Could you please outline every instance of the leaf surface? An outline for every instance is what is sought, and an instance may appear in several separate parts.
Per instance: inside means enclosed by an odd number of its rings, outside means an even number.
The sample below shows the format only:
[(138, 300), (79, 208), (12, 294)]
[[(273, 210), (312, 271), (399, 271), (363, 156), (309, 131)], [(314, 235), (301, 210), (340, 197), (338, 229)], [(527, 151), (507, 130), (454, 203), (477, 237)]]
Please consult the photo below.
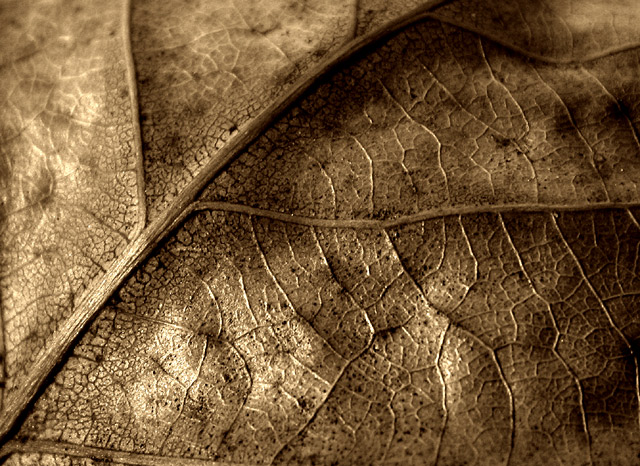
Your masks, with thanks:
[[(118, 287), (41, 394), (4, 450), (10, 463), (72, 461), (77, 456), (139, 465), (172, 462), (355, 464), (404, 463), (425, 464), (634, 464), (640, 450), (638, 388), (638, 179), (638, 30), (604, 3), (581, 9), (544, 8), (537, 24), (527, 3), (516, 5), (530, 31), (524, 40), (513, 11), (485, 3), (450, 2), (425, 14), (328, 75), (326, 69), (358, 46), (349, 46), (304, 74), (308, 51), (269, 30), (269, 10), (244, 20), (251, 32), (234, 34), (232, 9), (184, 11), (183, 19), (163, 13), (162, 8), (133, 8), (133, 56), (137, 68), (145, 181), (150, 222), (105, 272), (101, 301)], [(203, 64), (199, 47), (210, 47), (220, 17), (228, 29), (220, 47), (260, 31), (261, 53), (244, 46), (228, 71)], [(348, 23), (351, 36), (366, 33), (395, 13), (363, 2), (348, 15), (330, 16), (325, 24)], [(258, 56), (287, 75), (278, 86), (253, 75), (251, 67)], [(284, 15), (283, 23), (313, 29), (315, 9), (301, 20)], [(180, 24), (210, 28), (185, 44)], [(84, 307), (85, 315), (64, 333), (72, 339), (98, 305)], [(566, 29), (577, 46), (570, 47), (557, 39)], [(619, 33), (614, 39), (604, 33), (609, 21)], [(160, 56), (167, 60), (162, 72), (152, 72)], [(151, 19), (136, 32), (136, 17)], [(347, 40), (328, 33), (329, 45)], [(57, 353), (68, 346), (55, 336)], [(301, 72), (290, 60), (299, 52)], [(210, 90), (228, 84), (228, 94)], [(295, 99), (315, 79), (312, 89)]]
[[(296, 79), (330, 52), (356, 36), (357, 5), (346, 1), (338, 8), (319, 2), (302, 5), (290, 1), (261, 6), (253, 2), (143, 3), (120, 1), (103, 11), (99, 3), (8, 3), (1, 12), (7, 53), (2, 58), (2, 70), (7, 87), (3, 98), (2, 137), (2, 278), (3, 359), (0, 431), (6, 432), (76, 336), (143, 254), (149, 251), (207, 179), (227, 161), (234, 147), (251, 139), (261, 125), (316, 74), (317, 70), (304, 79)], [(233, 133), (237, 134), (235, 143), (224, 145)], [(182, 11), (182, 16), (171, 15), (167, 11)]]
[(5, 4), (2, 9), (3, 43), (0, 70), (2, 82), (0, 130), (0, 187), (2, 195), (0, 222), (2, 274), (1, 278), (3, 338), (3, 380), (6, 384), (5, 402), (16, 389), (23, 387), (33, 364), (42, 357), (62, 321), (70, 317), (81, 296), (92, 287), (127, 243), (144, 227), (145, 209), (142, 164), (137, 123), (137, 106), (129, 86), (134, 83), (135, 75), (123, 44), (120, 27), (126, 11), (114, 3), (99, 14), (96, 3), (68, 2), (63, 6), (45, 3), (30, 6), (22, 1)]

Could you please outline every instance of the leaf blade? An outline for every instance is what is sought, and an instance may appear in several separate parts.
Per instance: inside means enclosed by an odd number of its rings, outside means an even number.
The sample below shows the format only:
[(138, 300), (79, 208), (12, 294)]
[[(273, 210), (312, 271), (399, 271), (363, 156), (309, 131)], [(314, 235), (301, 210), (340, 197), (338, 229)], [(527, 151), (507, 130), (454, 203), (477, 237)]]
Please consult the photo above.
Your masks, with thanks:
[[(430, 363), (436, 374), (439, 371), (441, 380), (445, 381), (440, 399), (444, 416), (435, 425), (444, 425), (440, 434), (434, 437), (438, 441), (435, 458), (442, 458), (445, 461), (455, 459), (456, 461), (473, 460), (473, 452), (484, 451), (485, 454), (474, 459), (487, 458), (485, 455), (495, 455), (496, 462), (508, 462), (510, 458), (531, 458), (531, 454), (552, 455), (558, 462), (568, 458), (586, 462), (593, 461), (589, 458), (593, 449), (593, 458), (599, 458), (599, 454), (611, 455), (611, 446), (621, 440), (608, 436), (606, 429), (612, 425), (615, 430), (629, 423), (629, 442), (634, 442), (634, 428), (623, 411), (619, 407), (607, 406), (606, 412), (621, 416), (615, 423), (601, 417), (597, 403), (605, 402), (595, 394), (603, 390), (613, 390), (610, 387), (616, 383), (624, 388), (619, 388), (621, 395), (612, 398), (627, 399), (632, 390), (627, 388), (634, 378), (636, 386), (635, 393), (637, 399), (637, 359), (632, 346), (628, 342), (622, 350), (615, 343), (617, 340), (611, 329), (603, 329), (607, 326), (615, 329), (616, 325), (610, 313), (607, 324), (596, 314), (603, 310), (602, 300), (594, 309), (588, 302), (600, 299), (594, 285), (589, 286), (589, 279), (584, 272), (582, 281), (573, 287), (572, 290), (580, 289), (579, 293), (567, 291), (570, 285), (559, 286), (556, 291), (544, 282), (545, 274), (574, 275), (576, 258), (572, 267), (562, 258), (573, 255), (575, 259), (577, 253), (573, 253), (567, 239), (562, 240), (562, 233), (559, 228), (552, 229), (552, 224), (557, 224), (554, 215), (563, 215), (563, 219), (582, 218), (578, 211), (595, 200), (593, 211), (585, 214), (600, 219), (608, 215), (620, 216), (616, 211), (620, 207), (636, 207), (636, 202), (608, 203), (607, 196), (612, 197), (606, 188), (607, 181), (597, 166), (593, 171), (597, 176), (588, 178), (586, 185), (596, 186), (601, 181), (604, 188), (594, 188), (593, 192), (585, 188), (581, 196), (573, 196), (570, 191), (567, 198), (576, 203), (574, 206), (560, 205), (565, 214), (554, 212), (554, 206), (559, 204), (543, 204), (532, 208), (530, 203), (516, 204), (508, 208), (515, 207), (518, 215), (500, 210), (503, 206), (491, 205), (493, 197), (487, 196), (488, 213), (483, 211), (483, 207), (461, 204), (468, 209), (463, 216), (458, 217), (459, 228), (453, 224), (446, 226), (446, 218), (434, 216), (438, 213), (448, 213), (450, 219), (459, 207), (447, 208), (447, 210), (432, 210), (425, 214), (425, 210), (398, 218), (399, 212), (407, 212), (398, 197), (390, 205), (400, 207), (397, 211), (379, 208), (380, 202), (384, 206), (385, 199), (378, 197), (376, 202), (375, 189), (363, 198), (372, 202), (362, 202), (360, 210), (355, 211), (355, 220), (348, 217), (353, 211), (335, 217), (318, 218), (315, 212), (309, 211), (311, 215), (303, 215), (306, 211), (304, 205), (288, 204), (282, 199), (274, 204), (280, 209), (285, 204), (288, 208), (283, 210), (296, 214), (293, 215), (250, 205), (230, 204), (228, 201), (205, 201), (194, 205), (187, 210), (189, 213), (199, 209), (223, 209), (239, 213), (241, 216), (226, 212), (224, 214), (196, 213), (179, 230), (175, 238), (172, 238), (159, 254), (180, 257), (186, 251), (202, 260), (199, 244), (210, 244), (211, 238), (199, 240), (193, 245), (189, 237), (200, 230), (203, 225), (210, 225), (210, 232), (219, 225), (233, 225), (238, 231), (234, 234), (225, 235), (241, 243), (248, 240), (248, 246), (244, 246), (244, 250), (255, 249), (248, 257), (233, 259), (237, 261), (236, 269), (245, 271), (240, 275), (239, 287), (242, 289), (248, 302), (247, 294), (253, 297), (257, 290), (275, 286), (275, 294), (278, 298), (272, 299), (285, 309), (292, 304), (298, 316), (310, 322), (317, 316), (295, 302), (299, 302), (300, 296), (296, 296), (295, 289), (290, 287), (300, 278), (293, 277), (286, 270), (287, 264), (297, 263), (303, 268), (313, 267), (304, 261), (305, 254), (296, 254), (296, 248), (304, 247), (305, 243), (295, 243), (297, 237), (312, 232), (324, 258), (321, 264), (328, 264), (331, 274), (353, 300), (359, 303), (360, 314), (364, 318), (357, 323), (356, 320), (350, 320), (347, 329), (367, 327), (366, 322), (372, 330), (373, 340), (366, 338), (367, 332), (363, 332), (364, 339), (356, 340), (356, 351), (348, 350), (339, 343), (346, 338), (332, 340), (330, 331), (323, 327), (330, 328), (329, 319), (313, 330), (333, 348), (333, 352), (343, 353), (343, 361), (336, 366), (343, 368), (333, 372), (334, 375), (323, 379), (329, 381), (330, 390), (317, 397), (310, 403), (313, 412), (307, 422), (293, 426), (267, 419), (267, 426), (270, 425), (282, 447), (270, 452), (264, 450), (252, 453), (237, 447), (242, 443), (255, 443), (256, 439), (252, 439), (242, 423), (236, 423), (237, 414), (232, 423), (236, 427), (224, 436), (221, 450), (216, 449), (216, 454), (245, 461), (252, 458), (267, 461), (270, 458), (282, 459), (280, 455), (286, 448), (290, 440), (282, 439), (287, 436), (298, 447), (292, 453), (307, 455), (312, 451), (315, 459), (331, 454), (326, 444), (316, 445), (307, 432), (319, 428), (321, 431), (336, 423), (315, 422), (322, 417), (318, 413), (324, 413), (334, 401), (331, 397), (339, 384), (351, 383), (353, 375), (345, 376), (352, 366), (360, 365), (358, 371), (367, 373), (367, 366), (384, 369), (385, 360), (391, 362), (398, 359), (390, 349), (386, 355), (380, 356), (379, 351), (371, 346), (371, 342), (393, 341), (395, 331), (411, 333), (407, 328), (412, 324), (417, 311), (411, 311), (411, 306), (401, 306), (397, 309), (392, 304), (409, 304), (412, 292), (403, 297), (402, 290), (422, 288), (424, 300), (431, 303), (423, 304), (415, 309), (432, 308), (433, 303), (439, 302), (438, 310), (450, 320), (440, 326), (441, 332), (434, 339), (430, 352), (435, 355)], [(521, 375), (514, 369), (518, 360), (521, 364), (523, 359), (522, 348), (539, 348), (549, 357), (557, 360), (552, 364), (543, 361), (547, 371), (564, 373), (563, 390), (556, 387), (553, 390), (554, 398), (567, 413), (566, 419), (559, 419), (561, 427), (551, 428), (538, 419), (525, 421), (548, 433), (552, 440), (538, 439), (542, 447), (536, 454), (527, 444), (526, 428), (532, 426), (525, 423), (524, 434), (513, 427), (523, 428), (522, 409), (532, 400), (537, 403), (541, 398), (539, 394), (550, 388), (544, 386), (544, 378), (537, 377), (528, 380), (535, 388), (524, 388), (517, 378)], [(445, 225), (446, 241), (440, 241), (454, 252), (442, 252), (437, 268), (447, 269), (448, 272), (440, 273), (440, 279), (452, 279), (453, 285), (446, 286), (443, 280), (442, 286), (428, 286), (429, 281), (438, 280), (438, 274), (421, 275), (419, 267), (409, 265), (413, 259), (424, 260), (425, 248), (418, 254), (409, 247), (409, 252), (403, 253), (398, 235), (401, 240), (403, 230), (408, 230), (410, 239), (415, 239), (415, 228), (421, 228), (427, 232), (438, 231), (438, 228), (426, 228), (425, 225)], [(392, 434), (389, 440), (385, 440), (381, 451), (376, 444), (375, 447), (365, 442), (361, 444), (372, 448), (359, 449), (357, 442), (352, 454), (365, 456), (352, 456), (351, 459), (372, 457), (366, 455), (377, 455), (382, 462), (393, 453), (393, 458), (409, 453), (391, 444), (402, 436), (395, 430), (397, 419), (394, 411), (391, 411), (393, 422), (380, 416), (380, 412), (373, 413), (388, 427), (384, 432), (378, 432), (388, 439), (389, 432)], [(304, 346), (295, 337), (296, 332), (286, 334), (285, 323), (270, 322), (271, 331), (277, 330), (276, 337), (289, 341), (282, 357), (291, 357), (301, 373), (306, 371), (305, 366), (314, 364), (306, 359), (308, 354), (302, 358), (306, 362), (302, 364), (299, 361)], [(531, 314), (542, 320), (547, 333), (551, 329), (551, 336), (543, 335), (536, 325), (531, 325), (526, 309), (517, 307), (521, 304), (509, 294), (508, 280), (513, 280), (513, 272), (508, 272), (514, 268), (523, 274), (515, 273), (519, 291), (511, 291), (517, 298), (518, 294), (526, 294), (525, 299), (533, 299), (536, 304)], [(281, 366), (269, 363), (269, 353), (265, 354), (265, 364), (251, 362), (247, 367), (252, 378), (250, 388), (254, 389), (253, 375), (258, 376), (258, 380), (264, 379), (260, 385), (267, 387), (275, 396), (282, 396), (278, 384), (269, 380), (266, 368), (273, 369)], [(594, 345), (595, 353), (601, 355), (605, 347), (607, 356), (599, 360), (596, 358), (592, 364), (606, 368), (600, 374), (584, 368), (584, 353), (572, 356), (572, 345), (563, 341), (564, 338), (577, 342), (574, 344)], [(502, 291), (509, 295), (507, 301), (513, 303), (509, 313), (509, 306), (499, 301), (495, 317), (499, 325), (493, 328), (491, 322), (480, 317), (484, 314), (478, 311), (482, 309), (482, 296), (488, 303), (490, 299), (499, 299)], [(469, 418), (472, 422), (465, 422), (459, 413), (473, 411), (476, 407), (499, 400), (501, 407), (496, 409), (496, 414)], [(563, 121), (569, 121), (572, 130), (580, 134), (588, 125), (574, 116), (557, 92)], [(461, 374), (475, 374), (477, 379), (474, 382), (494, 388), (473, 388), (479, 394), (473, 399), (464, 396), (464, 377), (460, 377)], [(484, 250), (490, 250), (488, 244), (494, 242), (494, 237), (507, 245), (506, 250), (511, 252), (500, 255), (500, 261), (504, 259), (504, 264), (496, 264)], [(487, 117), (478, 108), (472, 108), (465, 103), (465, 95), (450, 90), (449, 99), (452, 95), (457, 106), (471, 109), (466, 111), (477, 121)], [(566, 302), (575, 309), (588, 309), (588, 317), (585, 324), (567, 324), (571, 319), (569, 311), (563, 310), (562, 305)], [(241, 332), (238, 338), (244, 346), (244, 357), (260, 358), (261, 350), (251, 349), (246, 338), (247, 332)], [(253, 315), (254, 327), (259, 322), (269, 319), (262, 314), (258, 314), (261, 304), (248, 304), (247, 315)], [(373, 168), (376, 153), (368, 149), (373, 145), (358, 141), (357, 148), (368, 157)], [(224, 281), (216, 281), (216, 286), (209, 285), (207, 281), (213, 278), (193, 274), (212, 293), (211, 290), (224, 289)], [(549, 238), (547, 244), (555, 251), (550, 255), (541, 248), (538, 236), (542, 232)], [(365, 377), (361, 386), (376, 385), (374, 381), (382, 375), (375, 370)], [(494, 372), (480, 376), (481, 372), (474, 364), (479, 359), (485, 361), (480, 366), (495, 366)], [(480, 444), (472, 442), (470, 448), (461, 451), (458, 446), (466, 441), (465, 438), (475, 438), (484, 440)], [(454, 272), (456, 258), (468, 262), (465, 273)], [(480, 427), (480, 431), (489, 431), (497, 433), (488, 438), (472, 435), (470, 430)], [(294, 398), (303, 412), (309, 407), (308, 400), (298, 394)], [(534, 249), (539, 255), (548, 255), (542, 266), (542, 272), (536, 270), (540, 267), (531, 252)], [(357, 422), (354, 430), (360, 434), (368, 432), (369, 424), (360, 429), (362, 422)], [(125, 287), (122, 290), (124, 302), (136, 296)], [(503, 281), (483, 277), (491, 276), (489, 272), (506, 274)], [(387, 255), (396, 261), (376, 266), (378, 260)], [(497, 192), (502, 196), (506, 191), (495, 191), (501, 185), (490, 182), (492, 194), (495, 197)], [(635, 378), (629, 376), (629, 361), (636, 362)], [(260, 333), (260, 339), (265, 347), (274, 346), (268, 341), (268, 335)], [(373, 235), (361, 231), (378, 231), (383, 238), (379, 244)], [(627, 137), (633, 129), (633, 120), (627, 116), (627, 123), (623, 124), (631, 127), (625, 130)], [(394, 398), (381, 404), (382, 411), (388, 412)], [(245, 230), (251, 232), (250, 238), (244, 239), (242, 229), (238, 230), (238, 225), (245, 225)], [(456, 361), (455, 353), (471, 354), (469, 358)], [(393, 96), (393, 86), (382, 90), (380, 94)], [(449, 363), (456, 367), (450, 374), (445, 374), (444, 368)], [(285, 251), (274, 253), (282, 245), (289, 245), (291, 253)], [(590, 146), (587, 133), (577, 135), (582, 136), (583, 145)], [(159, 267), (166, 269), (181, 266), (172, 264), (172, 260)], [(253, 398), (253, 407), (258, 410), (270, 404), (262, 405)], [(265, 422), (254, 416), (253, 424), (259, 428)], [(205, 199), (215, 198), (215, 189), (205, 193)], [(630, 264), (634, 260), (633, 254), (625, 257), (623, 264)], [(401, 413), (408, 402), (399, 402), (396, 410)], [(521, 336), (531, 339), (520, 343), (522, 347), (515, 344)], [(633, 245), (638, 235), (631, 232), (630, 244)], [(250, 263), (263, 270), (259, 273), (252, 271)], [(581, 230), (574, 226), (568, 230), (572, 235)], [(249, 331), (255, 338), (259, 333), (257, 327)], [(246, 286), (242, 282), (243, 275), (252, 281)], [(382, 379), (382, 393), (390, 383)], [(298, 228), (287, 224), (298, 223), (309, 228)], [(224, 312), (225, 304), (221, 306), (216, 304), (217, 312)], [(608, 240), (605, 244), (609, 247), (615, 244), (617, 240)], [(635, 231), (627, 219), (626, 230)], [(214, 323), (206, 324), (206, 329), (216, 329)], [(369, 276), (377, 277), (370, 281), (363, 270), (369, 270)], [(629, 449), (617, 451), (618, 455), (626, 455)], [(254, 216), (269, 218), (276, 221), (263, 221)], [(437, 240), (425, 240), (430, 245), (437, 245)], [(554, 298), (553, 293), (564, 293), (560, 299)], [(388, 303), (389, 307), (377, 308), (379, 303)], [(291, 383), (296, 378), (292, 376), (282, 382)], [(319, 375), (317, 369), (311, 369), (311, 376)], [(397, 263), (404, 253), (405, 264)], [(289, 410), (290, 415), (297, 413), (295, 406)], [(405, 108), (403, 117), (412, 119)], [(616, 378), (612, 373), (623, 374), (622, 379)], [(625, 199), (624, 190), (616, 199)], [(138, 275), (131, 283), (142, 282)], [(505, 284), (505, 290), (496, 290), (496, 287)], [(540, 287), (542, 291), (532, 294), (535, 287)], [(452, 341), (456, 336), (457, 342), (444, 344), (445, 340)], [(372, 255), (382, 255), (371, 263)], [(191, 267), (203, 267), (195, 261)], [(320, 354), (329, 354), (329, 350), (318, 351)], [(604, 154), (610, 154), (609, 150), (599, 149)], [(508, 229), (503, 218), (507, 218), (510, 226)], [(341, 436), (334, 436), (333, 440), (341, 441)], [(286, 239), (271, 239), (282, 237), (284, 230)], [(401, 348), (408, 348), (408, 343), (400, 345)], [(537, 215), (528, 211), (543, 211)], [(345, 389), (352, 392), (358, 391), (356, 388)], [(308, 457), (296, 457), (300, 462)], [(591, 147), (592, 153), (596, 153), (595, 145)], [(266, 412), (267, 418), (276, 414)], [(540, 73), (536, 73), (539, 80), (543, 81)], [(312, 348), (324, 345), (317, 342)], [(445, 429), (447, 425), (456, 427), (448, 430)], [(473, 311), (468, 316), (463, 310)], [(520, 104), (520, 113), (526, 106)], [(407, 242), (402, 247), (406, 248), (412, 241)], [(302, 319), (296, 325), (305, 325)], [(355, 357), (345, 357), (347, 354), (355, 354)], [(547, 407), (547, 412), (553, 412), (553, 408)], [(418, 432), (415, 426), (409, 432)], [(528, 221), (536, 227), (526, 226)], [(543, 317), (548, 310), (551, 316)], [(629, 457), (618, 458), (625, 462)], [(600, 225), (601, 219), (592, 223)], [(461, 435), (469, 429), (469, 435)], [(571, 391), (572, 395), (567, 396), (565, 392)], [(548, 461), (540, 455), (539, 460)], [(263, 436), (272, 434), (263, 431)], [(166, 442), (162, 441), (161, 452)], [(618, 267), (618, 256), (616, 256), (616, 267)], [(263, 274), (266, 278), (255, 278)], [(228, 314), (227, 320), (234, 321)], [(206, 330), (215, 333), (220, 330)], [(480, 349), (473, 349), (475, 343)], [(477, 354), (485, 354), (481, 359)], [(629, 176), (633, 183), (634, 175)], [(613, 295), (614, 300), (621, 296)], [(175, 251), (171, 253), (166, 252), (169, 249)], [(427, 451), (431, 456), (433, 449)], [(373, 173), (367, 178), (373, 179)], [(432, 217), (433, 221), (424, 221)], [(354, 261), (350, 265), (344, 262)], [(365, 282), (365, 291), (361, 288)], [(484, 400), (478, 405), (472, 404)], [(111, 304), (118, 307), (120, 303)], [(288, 365), (282, 367), (284, 372)], [(286, 392), (293, 390), (290, 386)], [(610, 358), (608, 355), (613, 354), (614, 358)], [(412, 274), (406, 270), (414, 270)], [(278, 355), (277, 344), (275, 354)], [(300, 420), (299, 416), (291, 416)], [(408, 440), (413, 441), (410, 434)], [(495, 440), (498, 444), (490, 444)], [(556, 192), (563, 194), (561, 189)], [(337, 235), (336, 228), (341, 232)], [(193, 227), (200, 222), (199, 227)], [(447, 238), (457, 238), (455, 241)], [(283, 259), (291, 256), (293, 259)], [(313, 383), (305, 385), (312, 387)], [(440, 395), (434, 395), (437, 400)], [(498, 419), (492, 424), (492, 419)], [(607, 427), (603, 430), (601, 424)], [(626, 267), (619, 267), (620, 271)], [(479, 332), (476, 336), (473, 331)], [(588, 449), (582, 447), (588, 445)]]

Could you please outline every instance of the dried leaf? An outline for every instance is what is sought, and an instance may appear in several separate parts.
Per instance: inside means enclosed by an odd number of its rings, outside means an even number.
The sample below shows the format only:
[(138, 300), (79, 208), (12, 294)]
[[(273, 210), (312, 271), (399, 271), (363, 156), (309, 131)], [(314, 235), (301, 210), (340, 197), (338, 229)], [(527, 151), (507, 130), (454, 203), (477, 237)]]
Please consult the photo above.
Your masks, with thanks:
[[(565, 4), (458, 1), (423, 6), (403, 18), (405, 4), (300, 5), (296, 3), (133, 4), (130, 56), (121, 38), (92, 49), (72, 32), (75, 53), (63, 52), (64, 14), (50, 26), (32, 57), (16, 45), (4, 61), (8, 82), (39, 99), (8, 93), (3, 130), (16, 144), (4, 145), (3, 302), (6, 352), (5, 431), (23, 414), (3, 450), (12, 465), (115, 461), (124, 464), (381, 464), (636, 464), (640, 452), (637, 295), (639, 290), (638, 49), (640, 7), (622, 2), (572, 2)], [(99, 157), (91, 142), (118, 125), (116, 151), (99, 154), (127, 167), (88, 171), (87, 191), (61, 190), (64, 162), (75, 153)], [(102, 198), (119, 200), (119, 238), (108, 244), (71, 214), (81, 207), (98, 219)], [(41, 101), (40, 82), (48, 82), (53, 96), (78, 97), (119, 94), (121, 105), (66, 105), (62, 124), (49, 115), (58, 100)], [(100, 58), (94, 66), (103, 81), (61, 72), (65, 64), (112, 49), (121, 44), (120, 59)], [(103, 76), (132, 76), (135, 62), (136, 92), (114, 92)], [(128, 191), (100, 187), (108, 173), (131, 176)], [(38, 10), (14, 34), (43, 30), (48, 18)], [(55, 246), (58, 262), (37, 258), (33, 250), (45, 238)], [(69, 136), (77, 124), (95, 136), (88, 141)], [(51, 379), (28, 411), (22, 411), (48, 375)], [(111, 17), (126, 32), (127, 7)], [(98, 267), (91, 276), (77, 271), (85, 261)], [(25, 75), (18, 75), (18, 56), (26, 54)], [(85, 244), (109, 245), (101, 256)], [(76, 222), (56, 224), (53, 211)], [(57, 282), (64, 275), (73, 277), (63, 289)], [(81, 338), (54, 370), (75, 337)], [(91, 111), (94, 119), (80, 122), (80, 114)], [(18, 135), (16, 121), (29, 122)], [(35, 232), (24, 240), (19, 228)], [(52, 145), (37, 145), (45, 134)]]

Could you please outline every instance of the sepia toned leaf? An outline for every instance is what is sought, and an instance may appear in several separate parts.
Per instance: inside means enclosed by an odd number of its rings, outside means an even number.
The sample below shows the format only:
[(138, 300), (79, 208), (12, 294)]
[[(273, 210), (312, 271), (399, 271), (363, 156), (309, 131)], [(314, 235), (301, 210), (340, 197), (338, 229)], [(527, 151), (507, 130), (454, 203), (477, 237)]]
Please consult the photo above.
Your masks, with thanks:
[[(123, 53), (123, 70), (137, 80), (128, 91), (132, 180), (133, 226), (98, 273), (83, 282), (82, 297), (50, 311), (44, 300), (21, 311), (38, 319), (44, 312), (53, 324), (35, 334), (46, 342), (21, 350), (6, 344), (5, 432), (19, 419), (2, 449), (8, 464), (409, 464), (636, 464), (640, 453), (638, 266), (640, 235), (638, 200), (638, 48), (637, 7), (620, 2), (512, 3), (451, 1), (442, 4), (400, 5), (362, 2), (348, 5), (197, 3), (132, 4), (130, 57)], [(6, 207), (19, 202), (70, 258), (82, 240), (68, 243), (44, 221), (47, 205), (22, 187), (32, 165), (6, 172)], [(8, 238), (27, 223), (8, 207), (3, 226)], [(40, 159), (16, 149), (5, 157), (7, 168)], [(3, 292), (5, 339), (20, 338), (10, 326), (13, 309)], [(58, 131), (45, 120), (46, 108), (37, 114), (48, 134)], [(14, 284), (20, 275), (8, 268), (2, 283)], [(120, 13), (120, 27), (127, 32), (128, 13)], [(33, 281), (34, 290), (46, 292), (45, 282)], [(6, 248), (20, 259), (29, 253)], [(26, 406), (47, 377), (42, 392)]]

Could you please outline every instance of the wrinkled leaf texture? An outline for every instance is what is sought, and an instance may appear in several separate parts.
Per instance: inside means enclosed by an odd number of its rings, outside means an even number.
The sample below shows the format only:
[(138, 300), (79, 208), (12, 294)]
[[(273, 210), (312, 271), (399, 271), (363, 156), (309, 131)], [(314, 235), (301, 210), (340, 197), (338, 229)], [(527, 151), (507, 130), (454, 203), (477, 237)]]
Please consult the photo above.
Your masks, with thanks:
[(631, 464), (640, 462), (638, 345), (640, 326), (638, 309), (640, 236), (638, 140), (640, 7), (632, 1), (503, 1), (455, 0), (448, 2), (143, 1), (125, 2), (4, 2), (0, 10), (2, 24), (0, 138), (2, 353), (2, 454), (7, 464)]

